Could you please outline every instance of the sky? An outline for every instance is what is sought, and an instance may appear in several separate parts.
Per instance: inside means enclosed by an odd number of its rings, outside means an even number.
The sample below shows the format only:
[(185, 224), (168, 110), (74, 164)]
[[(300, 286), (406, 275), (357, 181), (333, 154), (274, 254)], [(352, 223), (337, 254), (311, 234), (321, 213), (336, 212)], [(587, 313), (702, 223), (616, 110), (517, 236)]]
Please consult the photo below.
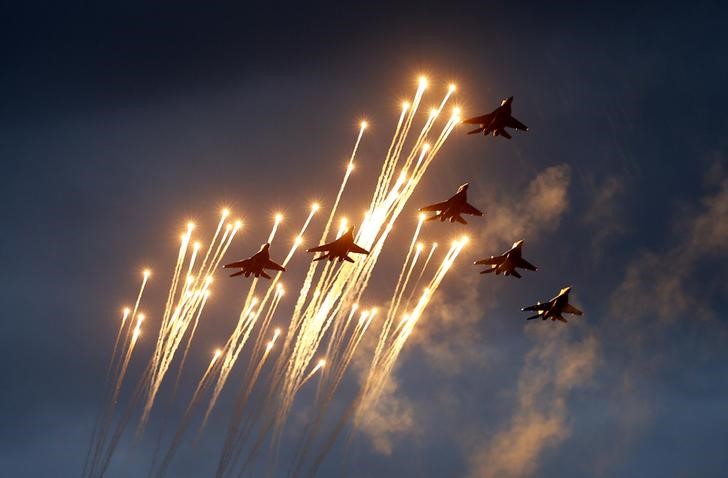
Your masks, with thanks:
[[(103, 393), (103, 381), (122, 307), (134, 298), (143, 266), (153, 269), (146, 309), (153, 324), (164, 299), (181, 228), (191, 218), (209, 233), (223, 204), (245, 219), (246, 227), (225, 258), (249, 256), (263, 242), (276, 210), (286, 215), (282, 233), (293, 235), (312, 200), (332, 203), (362, 118), (370, 123), (341, 209), (353, 217), (365, 208), (404, 99), (413, 95), (418, 75), (427, 74), (433, 90), (427, 101), (439, 100), (450, 80), (459, 85), (454, 100), (471, 117), (492, 110), (503, 97), (514, 95), (513, 113), (530, 128), (511, 139), (470, 136), (457, 127), (415, 192), (386, 247), (366, 299), (386, 303), (414, 225), (417, 205), (444, 200), (462, 183), (470, 182), (470, 202), (487, 212), (466, 226), (426, 223), (425, 240), (443, 240), (466, 231), (472, 237), (411, 336), (382, 397), (360, 428), (334, 445), (316, 476), (538, 477), (543, 476), (723, 476), (728, 464), (728, 366), (728, 318), (723, 305), (728, 299), (728, 104), (725, 24), (728, 10), (721, 2), (467, 2), (284, 4), (229, 2), (125, 2), (110, 4), (38, 2), (2, 6), (0, 37), (0, 157), (2, 161), (2, 334), (0, 338), (0, 461), (7, 476), (79, 476)], [(213, 349), (227, 339), (237, 314), (245, 283), (220, 276), (189, 355), (182, 395), (189, 396)], [(168, 476), (212, 476), (236, 393), (229, 387), (195, 446), (189, 435)], [(106, 476), (137, 476), (148, 472), (158, 431), (172, 432), (164, 417), (186, 406), (161, 402), (140, 442), (127, 430)], [(289, 417), (277, 462), (266, 452), (257, 457), (256, 469), (284, 477), (311, 411), (312, 394), (304, 391)], [(525, 239), (524, 256), (540, 269), (521, 278), (480, 276), (471, 261), (505, 251), (517, 239)], [(566, 285), (573, 286), (572, 302), (586, 313), (567, 324), (526, 320), (519, 308), (551, 297)], [(357, 388), (360, 357), (342, 386), (333, 408), (343, 410)], [(138, 378), (152, 349), (149, 324), (129, 374)], [(290, 284), (303, 275), (308, 258), (301, 254), (292, 261)], [(284, 324), (290, 301), (275, 320)]]

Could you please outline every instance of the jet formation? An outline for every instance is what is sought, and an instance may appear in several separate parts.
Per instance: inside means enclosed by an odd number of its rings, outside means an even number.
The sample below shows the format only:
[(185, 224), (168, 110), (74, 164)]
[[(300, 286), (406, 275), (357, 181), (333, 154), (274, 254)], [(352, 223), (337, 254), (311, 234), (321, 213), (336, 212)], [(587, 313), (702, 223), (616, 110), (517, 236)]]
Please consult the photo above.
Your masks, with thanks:
[[(477, 124), (479, 127), (466, 133), (468, 134), (482, 133), (486, 135), (501, 136), (509, 139), (513, 138), (505, 128), (528, 131), (528, 127), (511, 115), (511, 107), (514, 97), (510, 96), (502, 100), (500, 105), (490, 113), (464, 120), (464, 124)], [(418, 212), (435, 212), (426, 221), (438, 220), (468, 224), (463, 215), (483, 216), (483, 212), (467, 202), (468, 182), (459, 187), (455, 194), (445, 201), (421, 207)], [(518, 268), (537, 272), (537, 267), (521, 257), (524, 240), (519, 240), (508, 250), (499, 255), (475, 261), (475, 265), (491, 265), (480, 273), (522, 278)], [(368, 255), (370, 252), (356, 244), (353, 226), (334, 241), (307, 249), (307, 252), (322, 253), (312, 261), (329, 260), (355, 262), (348, 254), (361, 254)], [(562, 314), (583, 315), (582, 311), (568, 303), (571, 287), (565, 287), (551, 300), (523, 308), (522, 311), (532, 311), (537, 313), (526, 320), (539, 319), (567, 322)], [(241, 270), (230, 275), (234, 277), (240, 275), (271, 278), (264, 269), (285, 271), (284, 267), (271, 260), (269, 254), (270, 244), (266, 243), (261, 248), (259, 252), (247, 259), (224, 265), (223, 268), (240, 268)]]
[(486, 136), (492, 133), (493, 136), (501, 136), (508, 139), (513, 138), (505, 129), (506, 127), (525, 131), (529, 128), (511, 115), (511, 107), (514, 97), (511, 96), (502, 100), (501, 105), (490, 113), (480, 116), (467, 119), (461, 122), (468, 124), (479, 124), (478, 128), (468, 132), (467, 134), (473, 134), (482, 133)]
[(484, 216), (482, 212), (467, 202), (467, 191), (470, 185), (466, 183), (459, 187), (455, 195), (454, 195), (447, 200), (442, 202), (433, 204), (420, 208), (418, 212), (435, 212), (435, 215), (429, 217), (426, 221), (430, 221), (438, 219), (442, 222), (449, 220), (451, 223), (456, 221), (462, 224), (468, 224), (462, 216), (464, 214), (478, 216)]
[(258, 252), (249, 258), (224, 265), (223, 268), (240, 268), (241, 270), (230, 275), (230, 277), (234, 277), (242, 275), (248, 277), (252, 274), (257, 278), (262, 276), (267, 279), (272, 278), (263, 269), (282, 271), (286, 270), (283, 266), (271, 260), (269, 255), (270, 243), (264, 243)]

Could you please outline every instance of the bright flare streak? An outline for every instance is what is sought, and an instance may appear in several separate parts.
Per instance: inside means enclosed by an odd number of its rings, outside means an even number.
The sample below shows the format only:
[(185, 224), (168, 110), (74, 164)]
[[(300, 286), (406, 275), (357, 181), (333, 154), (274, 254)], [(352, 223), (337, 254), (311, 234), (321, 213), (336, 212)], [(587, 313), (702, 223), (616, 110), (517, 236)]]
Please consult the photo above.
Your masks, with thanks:
[[(227, 215), (223, 213), (212, 240), (198, 269), (194, 283), (189, 288), (190, 294), (181, 296), (175, 307), (169, 308), (175, 311), (168, 313), (168, 317), (163, 318), (160, 333), (152, 360), (150, 364), (151, 370), (144, 409), (138, 427), (138, 434), (144, 429), (157, 394), (177, 350), (189, 326), (192, 322), (198, 310), (208, 296), (207, 288), (211, 282), (212, 271), (216, 269), (239, 227), (227, 224), (221, 240), (217, 241)], [(174, 298), (175, 294), (173, 287), (170, 293), (170, 297)]]
[(273, 223), (273, 230), (272, 228), (269, 235), (268, 236), (268, 240), (264, 242), (266, 242), (269, 244), (273, 242), (273, 238), (276, 237), (276, 232), (278, 232), (278, 226), (284, 218), (280, 214), (276, 214), (275, 220)]
[(355, 426), (359, 425), (363, 413), (376, 402), (387, 379), (406, 341), (430, 300), (434, 292), (438, 287), (457, 256), (466, 243), (461, 240), (451, 247), (441, 265), (415, 307), (406, 320), (401, 323), (401, 327), (396, 331), (390, 344), (381, 357), (375, 356), (359, 401), (355, 416)]
[(432, 242), (431, 248), (427, 257), (424, 263), (419, 275), (405, 304), (405, 310), (407, 310), (412, 299), (417, 290), (422, 278), (433, 255), (438, 245), (436, 242)]
[(392, 143), (394, 147), (390, 146), (390, 148), (385, 159), (382, 169), (369, 210), (374, 210), (374, 206), (379, 206), (385, 197), (400, 155), (401, 151), (426, 87), (426, 81), (421, 80), (425, 77), (421, 77), (420, 82), (411, 106), (403, 109)]
[(296, 392), (319, 370), (323, 368), (326, 364), (326, 361), (322, 359), (323, 360), (319, 360), (317, 364), (306, 377), (302, 380), (297, 389)]

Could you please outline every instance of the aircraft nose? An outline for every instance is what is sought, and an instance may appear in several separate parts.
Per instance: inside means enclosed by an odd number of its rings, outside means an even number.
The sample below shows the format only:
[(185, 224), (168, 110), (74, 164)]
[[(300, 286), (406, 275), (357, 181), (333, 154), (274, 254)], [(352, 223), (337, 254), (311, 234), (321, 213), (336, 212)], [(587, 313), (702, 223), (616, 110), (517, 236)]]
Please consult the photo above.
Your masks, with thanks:
[(523, 239), (515, 242), (513, 247), (516, 248), (521, 247), (523, 245), (524, 241)]
[(467, 191), (467, 190), (469, 187), (469, 183), (465, 183), (459, 187), (459, 190), (463, 191)]

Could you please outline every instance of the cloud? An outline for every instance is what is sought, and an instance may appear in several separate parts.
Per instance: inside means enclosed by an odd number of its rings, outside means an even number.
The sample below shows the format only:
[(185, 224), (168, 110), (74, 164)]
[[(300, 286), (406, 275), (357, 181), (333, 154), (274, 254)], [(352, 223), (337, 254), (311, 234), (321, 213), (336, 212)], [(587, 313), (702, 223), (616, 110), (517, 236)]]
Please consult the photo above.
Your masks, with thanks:
[[(631, 321), (656, 316), (661, 322), (671, 322), (688, 311), (696, 312), (704, 316), (708, 314), (706, 293), (704, 280), (697, 283), (693, 280), (696, 268), (703, 259), (724, 257), (728, 251), (728, 176), (718, 179), (713, 176), (710, 181), (715, 185), (701, 201), (698, 208), (689, 209), (677, 220), (676, 241), (663, 252), (642, 252), (627, 268), (623, 280), (612, 296), (612, 315), (616, 318)], [(711, 167), (714, 172), (725, 174), (723, 168)]]
[(375, 404), (366, 408), (366, 415), (359, 425), (359, 430), (369, 438), (375, 451), (385, 455), (392, 455), (392, 443), (395, 438), (413, 432), (415, 423), (413, 405), (410, 400), (400, 394), (398, 390), (399, 386), (396, 380), (391, 377), (387, 381), (379, 398)]
[(521, 197), (500, 199), (491, 198), (482, 202), (489, 204), (487, 220), (479, 239), (478, 244), (495, 244), (496, 246), (533, 236), (538, 232), (544, 231), (549, 232), (557, 229), (561, 218), (568, 207), (568, 192), (571, 176), (571, 168), (567, 163), (547, 168), (532, 180), (526, 188)]
[(516, 409), (509, 422), (489, 441), (482, 443), (473, 450), (470, 459), (470, 476), (481, 478), (517, 478), (531, 475), (536, 471), (545, 450), (556, 447), (570, 435), (566, 403), (570, 392), (575, 388), (587, 384), (591, 381), (598, 359), (598, 343), (592, 335), (580, 341), (570, 342), (567, 338), (568, 331), (562, 327), (531, 329), (537, 343), (528, 354), (519, 377)]
[(592, 228), (591, 243), (592, 256), (597, 262), (601, 260), (605, 246), (610, 241), (626, 233), (626, 228), (618, 216), (618, 204), (624, 195), (626, 188), (623, 180), (616, 176), (608, 176), (598, 183), (592, 179), (585, 179), (586, 185), (592, 192), (581, 222)]
[(661, 250), (639, 252), (627, 266), (622, 280), (612, 293), (609, 306), (610, 337), (620, 344), (619, 355), (611, 364), (619, 372), (610, 391), (610, 402), (620, 403), (619, 412), (613, 417), (612, 424), (621, 440), (595, 458), (594, 466), (596, 473), (607, 476), (613, 474), (610, 470), (634, 449), (632, 444), (647, 431), (656, 413), (650, 393), (650, 380), (667, 367), (679, 367), (678, 370), (689, 370), (702, 358), (693, 356), (688, 363), (673, 344), (670, 354), (659, 353), (664, 347), (664, 341), (678, 332), (691, 337), (705, 337), (701, 345), (701, 353), (703, 360), (716, 350), (721, 350), (728, 330), (721, 321), (717, 320), (711, 304), (714, 295), (725, 291), (725, 276), (720, 264), (724, 264), (728, 253), (728, 172), (721, 161), (715, 161), (708, 167), (704, 185), (706, 190), (699, 202), (678, 212), (674, 222), (674, 234), (668, 238), (667, 245)]

